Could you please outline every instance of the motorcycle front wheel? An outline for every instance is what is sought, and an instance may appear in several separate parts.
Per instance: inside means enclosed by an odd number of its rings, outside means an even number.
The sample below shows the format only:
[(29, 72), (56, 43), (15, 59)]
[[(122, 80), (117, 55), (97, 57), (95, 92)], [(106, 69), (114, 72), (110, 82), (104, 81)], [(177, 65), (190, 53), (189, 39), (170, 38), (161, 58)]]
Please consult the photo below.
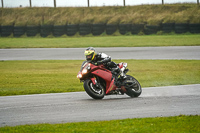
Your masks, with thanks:
[(129, 75), (127, 75), (127, 79), (125, 80), (125, 84), (128, 86), (125, 86), (126, 90), (127, 90), (126, 94), (131, 97), (137, 97), (142, 93), (142, 89), (140, 83), (133, 77)]
[(93, 98), (94, 99), (100, 99), (104, 98), (105, 93), (104, 89), (100, 84), (97, 88), (90, 79), (88, 79), (84, 81), (84, 88), (87, 94)]

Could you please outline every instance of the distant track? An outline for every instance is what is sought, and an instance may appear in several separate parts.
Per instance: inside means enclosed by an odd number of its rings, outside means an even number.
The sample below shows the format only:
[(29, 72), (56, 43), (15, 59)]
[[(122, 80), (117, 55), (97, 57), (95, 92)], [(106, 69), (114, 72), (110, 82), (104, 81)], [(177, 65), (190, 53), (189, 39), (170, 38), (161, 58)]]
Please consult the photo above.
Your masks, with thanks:
[[(102, 48), (97, 48), (95, 49), (99, 52), (104, 52), (112, 57), (112, 59), (173, 59), (200, 60), (200, 46), (172, 46), (170, 47), (122, 47)], [(0, 49), (0, 60), (84, 60), (85, 58), (83, 53), (84, 53), (85, 48), (30, 48), (26, 49)]]

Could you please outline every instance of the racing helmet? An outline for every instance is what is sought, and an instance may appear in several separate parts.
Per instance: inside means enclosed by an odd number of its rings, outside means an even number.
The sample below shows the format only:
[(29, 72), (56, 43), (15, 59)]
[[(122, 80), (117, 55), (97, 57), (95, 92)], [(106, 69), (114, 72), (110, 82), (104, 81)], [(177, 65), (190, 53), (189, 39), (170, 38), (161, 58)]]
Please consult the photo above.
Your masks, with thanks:
[(86, 57), (87, 62), (88, 61), (92, 61), (94, 58), (96, 54), (95, 49), (92, 47), (88, 47), (85, 51), (84, 53)]

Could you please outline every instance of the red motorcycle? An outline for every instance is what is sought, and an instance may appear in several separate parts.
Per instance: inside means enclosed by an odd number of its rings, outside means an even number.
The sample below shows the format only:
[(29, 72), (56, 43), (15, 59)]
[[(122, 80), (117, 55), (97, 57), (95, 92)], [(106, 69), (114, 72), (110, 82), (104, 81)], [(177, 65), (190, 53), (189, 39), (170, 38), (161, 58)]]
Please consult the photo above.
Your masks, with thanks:
[(141, 94), (142, 90), (140, 83), (133, 77), (129, 75), (125, 75), (128, 71), (127, 67), (127, 63), (121, 63), (117, 64), (118, 66), (121, 70), (121, 72), (117, 78), (117, 76), (113, 77), (112, 74), (111, 70), (107, 69), (104, 64), (96, 66), (90, 62), (84, 61), (79, 72), (77, 76), (77, 78), (79, 78), (81, 82), (84, 82), (84, 88), (88, 95), (95, 99), (100, 99), (104, 98), (105, 95), (119, 94), (123, 95), (125, 92), (128, 96), (133, 97), (137, 97)]

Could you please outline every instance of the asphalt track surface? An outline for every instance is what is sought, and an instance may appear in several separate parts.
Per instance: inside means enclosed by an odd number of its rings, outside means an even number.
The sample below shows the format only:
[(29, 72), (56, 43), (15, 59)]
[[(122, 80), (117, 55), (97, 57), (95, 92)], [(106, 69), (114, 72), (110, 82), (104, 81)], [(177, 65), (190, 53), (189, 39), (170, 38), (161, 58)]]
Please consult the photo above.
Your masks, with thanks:
[[(71, 122), (94, 121), (107, 120), (131, 118), (158, 117), (184, 115), (200, 115), (200, 84), (193, 85), (174, 86), (162, 87), (143, 88), (143, 91), (140, 97), (136, 98), (131, 98), (126, 95), (117, 95), (107, 96), (102, 100), (95, 100), (91, 98), (84, 92), (64, 93), (30, 95), (10, 96), (0, 97), (0, 127), (7, 126), (12, 126), (28, 124), (47, 123), (62, 123)], [(96, 48), (100, 52), (104, 52), (110, 55), (115, 59), (184, 59), (188, 60), (192, 59), (196, 60), (200, 60), (200, 46), (190, 46), (188, 47), (150, 47), (142, 48), (138, 47), (134, 48)], [(52, 60), (57, 59), (62, 60), (75, 59), (80, 60), (84, 59), (83, 54), (84, 48), (60, 49), (53, 49), (0, 49), (0, 60)]]
[(101, 100), (95, 100), (91, 98), (84, 92), (65, 93), (49, 94), (29, 95), (0, 97), (0, 127), (6, 126), (6, 125), (10, 126), (30, 124), (45, 123), (58, 123), (77, 122), (94, 121), (109, 120), (131, 118), (156, 117), (172, 116), (183, 115), (200, 115), (200, 84), (193, 85), (174, 86), (164, 87), (159, 87), (143, 88), (143, 92), (140, 97), (136, 98), (131, 98), (126, 95), (113, 95), (107, 96)]
[[(192, 60), (190, 59), (200, 60), (200, 46), (173, 46), (171, 47), (124, 47), (104, 48), (96, 48), (97, 52), (103, 52), (109, 55), (114, 59), (181, 59)], [(84, 52), (85, 48), (33, 48), (29, 49), (0, 49), (0, 60), (83, 60), (85, 59), (84, 54)]]

